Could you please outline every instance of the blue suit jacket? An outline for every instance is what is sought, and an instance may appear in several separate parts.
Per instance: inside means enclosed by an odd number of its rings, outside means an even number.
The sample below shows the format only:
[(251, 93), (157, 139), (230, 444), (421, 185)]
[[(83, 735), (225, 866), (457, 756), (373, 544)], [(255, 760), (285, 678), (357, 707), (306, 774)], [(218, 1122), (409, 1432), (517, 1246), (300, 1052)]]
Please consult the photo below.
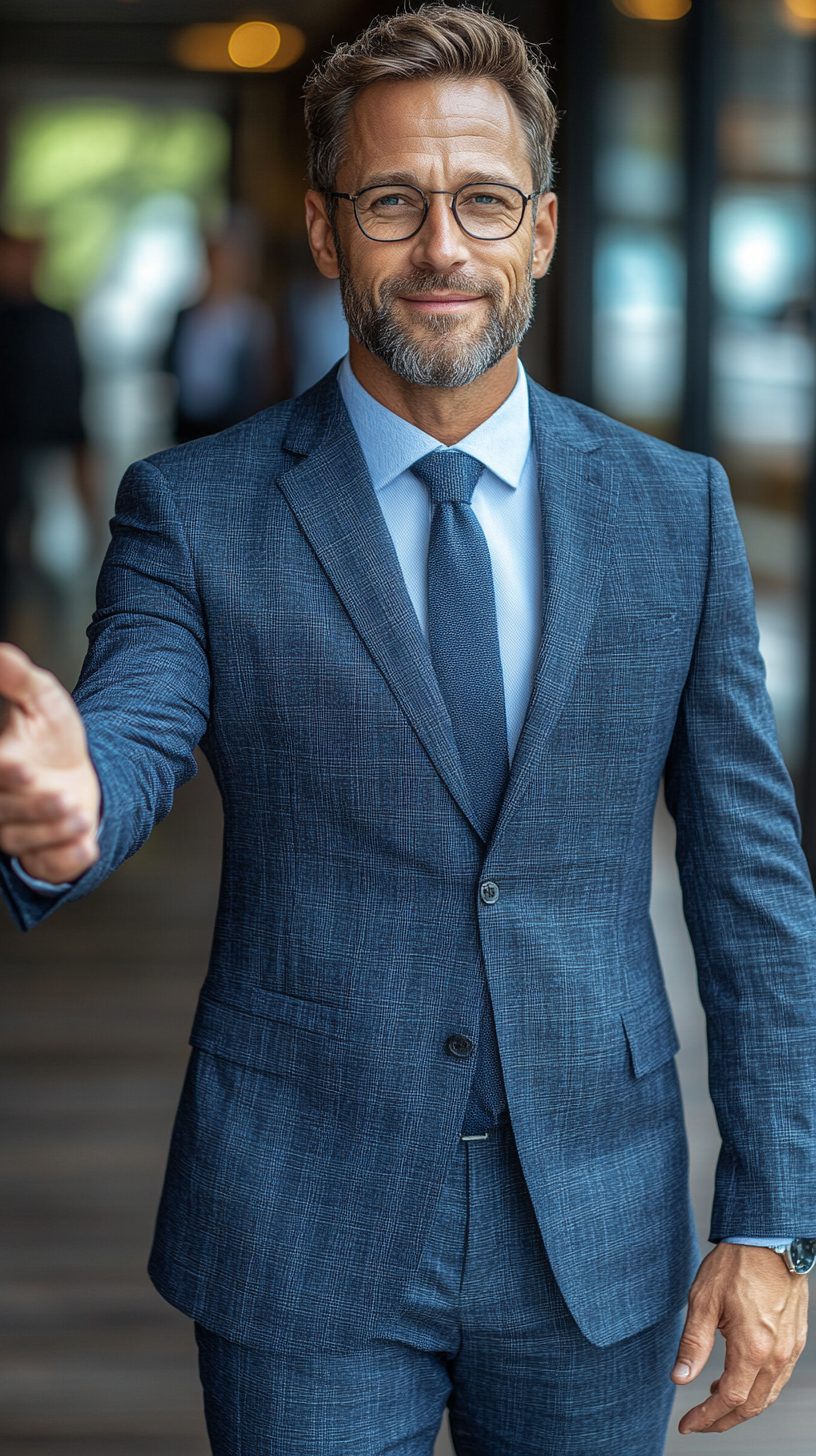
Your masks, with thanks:
[[(712, 1235), (816, 1233), (814, 1138), (816, 1083), (816, 917), (788, 779), (779, 756), (758, 648), (749, 576), (725, 478), (717, 464), (681, 452), (532, 386), (531, 411), (542, 492), (545, 575), (544, 629), (534, 691), (502, 809), (489, 844), (480, 837), (435, 677), (365, 465), (332, 375), (304, 396), (222, 434), (135, 464), (124, 478), (78, 698), (105, 797), (100, 861), (64, 899), (86, 893), (141, 844), (189, 774), (200, 739), (221, 789), (225, 814), (223, 878), (211, 964), (191, 1037), (194, 1049), (176, 1126), (150, 1270), (163, 1295), (215, 1331), (258, 1344), (382, 1335), (420, 1250), (461, 1126), (474, 1064), (445, 1054), (447, 1037), (476, 1031), (484, 957), (518, 1151), (556, 1277), (580, 1328), (599, 1345), (621, 1339), (682, 1305), (695, 1264), (684, 1127), (674, 1061), (677, 1042), (649, 918), (651, 827), (661, 773), (678, 830), (678, 859), (709, 1029), (712, 1090), (723, 1136)], [(6, 893), (22, 926), (52, 908), (5, 872)], [(484, 906), (476, 893), (483, 877), (499, 884), (499, 902)]]

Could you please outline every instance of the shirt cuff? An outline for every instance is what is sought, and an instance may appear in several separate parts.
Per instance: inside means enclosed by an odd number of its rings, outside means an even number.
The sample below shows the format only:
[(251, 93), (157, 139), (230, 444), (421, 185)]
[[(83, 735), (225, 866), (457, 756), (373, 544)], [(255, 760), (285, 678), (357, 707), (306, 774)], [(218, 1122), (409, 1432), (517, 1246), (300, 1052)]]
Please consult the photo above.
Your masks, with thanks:
[(12, 869), (19, 879), (31, 890), (41, 895), (54, 898), (72, 888), (72, 882), (56, 884), (37, 879), (27, 874), (16, 857), (11, 859), (11, 865)]
[(745, 1237), (734, 1236), (726, 1238), (721, 1241), (733, 1244), (738, 1244), (757, 1247), (765, 1247), (773, 1249), (777, 1251), (787, 1248), (792, 1241), (792, 1237), (780, 1239)]

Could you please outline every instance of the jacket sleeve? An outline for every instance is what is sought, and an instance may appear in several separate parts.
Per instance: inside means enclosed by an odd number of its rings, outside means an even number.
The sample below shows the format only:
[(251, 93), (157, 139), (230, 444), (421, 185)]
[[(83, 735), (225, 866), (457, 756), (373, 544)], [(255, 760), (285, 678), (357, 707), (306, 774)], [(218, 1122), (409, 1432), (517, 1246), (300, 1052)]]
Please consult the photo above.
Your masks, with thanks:
[(96, 610), (89, 632), (89, 649), (74, 696), (84, 720), (91, 756), (101, 783), (103, 808), (99, 861), (64, 893), (46, 898), (22, 883), (7, 860), (0, 865), (0, 883), (12, 914), (23, 929), (30, 928), (63, 904), (89, 893), (140, 846), (172, 806), (174, 790), (196, 772), (194, 749), (207, 728), (210, 686), (205, 627), (189, 548), (167, 480), (153, 464), (141, 461), (129, 469), (120, 487), (110, 546), (99, 579)]
[(677, 854), (686, 916), (696, 956), (701, 998), (707, 1016), (710, 1088), (722, 1139), (710, 1236), (713, 1241), (732, 1235), (778, 1237), (780, 1229), (798, 1237), (816, 1235), (816, 911), (790, 781), (780, 754), (758, 641), (751, 578), (724, 471), (710, 462), (709, 569), (700, 627), (665, 770), (666, 800), (677, 826)]

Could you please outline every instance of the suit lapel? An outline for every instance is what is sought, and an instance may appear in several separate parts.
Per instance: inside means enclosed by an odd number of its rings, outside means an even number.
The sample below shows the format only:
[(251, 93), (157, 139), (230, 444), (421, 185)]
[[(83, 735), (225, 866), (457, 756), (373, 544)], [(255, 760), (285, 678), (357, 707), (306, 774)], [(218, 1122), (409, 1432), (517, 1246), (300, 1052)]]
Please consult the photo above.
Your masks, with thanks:
[(543, 629), (531, 698), (493, 838), (508, 822), (527, 787), (571, 689), (597, 606), (609, 559), (618, 492), (617, 480), (604, 451), (587, 441), (567, 435), (555, 409), (541, 392), (531, 386), (531, 415), (542, 502), (544, 586)]
[(429, 654), (358, 441), (334, 379), (330, 377), (299, 401), (284, 447), (304, 457), (278, 477), (277, 483), (351, 620), (448, 789), (476, 832), (480, 833), (464, 780), (446, 707), (439, 690)]

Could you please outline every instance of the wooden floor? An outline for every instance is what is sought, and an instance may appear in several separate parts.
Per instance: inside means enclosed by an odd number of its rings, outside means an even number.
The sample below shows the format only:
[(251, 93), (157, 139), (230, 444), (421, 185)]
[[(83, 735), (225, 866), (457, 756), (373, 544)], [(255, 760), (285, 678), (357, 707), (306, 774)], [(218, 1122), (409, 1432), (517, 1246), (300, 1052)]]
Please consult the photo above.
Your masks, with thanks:
[(0, 911), (2, 1117), (0, 1341), (0, 1448), (5, 1456), (207, 1456), (191, 1323), (159, 1299), (144, 1273), (168, 1140), (186, 1060), (188, 1031), (206, 963), (217, 888), (220, 806), (208, 772), (180, 791), (175, 811), (139, 853), (90, 899), (67, 908), (26, 937)]
[[(156, 1296), (144, 1273), (169, 1133), (187, 1054), (186, 1040), (205, 965), (215, 904), (219, 851), (219, 811), (212, 779), (205, 772), (179, 794), (176, 809), (143, 849), (89, 900), (70, 907), (24, 938), (0, 911), (0, 1084), (2, 1091), (0, 1334), (0, 1451), (3, 1456), (206, 1456), (208, 1449), (201, 1413), (191, 1326)], [(693, 1147), (693, 1193), (701, 1225), (707, 1216), (717, 1138), (705, 1087), (704, 1030), (673, 869), (671, 827), (664, 810), (657, 820), (653, 913), (683, 1043), (680, 1061)], [(775, 1410), (717, 1444), (732, 1455), (814, 1456), (816, 1341)], [(666, 1456), (697, 1448), (671, 1432)], [(677, 1415), (701, 1397), (695, 1390), (679, 1399)], [(452, 1451), (444, 1430), (437, 1444), (438, 1456)]]

